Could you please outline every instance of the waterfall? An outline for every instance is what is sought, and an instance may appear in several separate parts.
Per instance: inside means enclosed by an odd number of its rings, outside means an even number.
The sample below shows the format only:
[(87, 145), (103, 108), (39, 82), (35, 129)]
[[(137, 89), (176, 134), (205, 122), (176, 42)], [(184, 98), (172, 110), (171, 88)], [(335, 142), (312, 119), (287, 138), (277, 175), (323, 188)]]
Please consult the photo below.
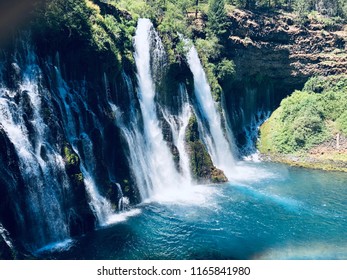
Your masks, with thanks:
[(225, 133), (222, 128), (222, 120), (216, 104), (212, 96), (211, 90), (196, 50), (194, 46), (191, 46), (187, 55), (188, 64), (193, 74), (194, 82), (194, 91), (199, 112), (198, 117), (200, 118), (198, 121), (203, 140), (212, 158), (214, 165), (218, 168), (224, 171), (225, 175), (230, 179), (233, 173), (233, 168), (235, 164), (231, 147), (231, 141), (229, 133)]
[[(129, 123), (127, 124), (123, 118), (122, 113), (118, 107), (110, 102), (111, 108), (115, 114), (116, 122), (121, 131), (128, 145), (129, 153), (128, 159), (138, 187), (142, 200), (151, 199), (161, 199), (163, 195), (166, 196), (171, 193), (179, 192), (179, 187), (190, 185), (190, 179), (187, 170), (186, 163), (182, 164), (184, 167), (184, 174), (180, 173), (175, 166), (172, 153), (164, 139), (157, 115), (157, 109), (155, 101), (156, 92), (153, 75), (160, 72), (159, 68), (163, 65), (164, 49), (158, 35), (155, 31), (151, 22), (147, 19), (139, 19), (136, 34), (134, 40), (135, 53), (134, 55), (137, 68), (137, 80), (138, 84), (137, 93), (137, 97), (139, 101), (141, 117), (138, 119), (135, 101), (130, 103)], [(130, 80), (123, 74), (131, 100), (135, 98), (133, 87)], [(180, 132), (177, 140), (183, 143), (184, 133), (180, 128)], [(180, 153), (183, 153), (183, 147), (180, 147)], [(188, 125), (182, 123), (181, 128)], [(187, 108), (184, 115), (188, 115)]]
[(152, 167), (150, 169), (151, 175), (150, 177), (152, 182), (151, 191), (154, 195), (172, 190), (177, 190), (180, 186), (189, 184), (177, 170), (174, 163), (172, 155), (165, 141), (164, 141), (162, 132), (159, 125), (159, 121), (157, 115), (155, 100), (155, 87), (152, 75), (151, 66), (151, 45), (153, 37), (156, 42), (154, 52), (159, 57), (164, 55), (162, 45), (158, 34), (154, 31), (152, 23), (147, 19), (139, 19), (134, 41), (135, 53), (134, 55), (137, 68), (138, 91), (137, 92), (140, 104), (142, 114), (144, 130), (144, 135), (146, 143), (147, 159), (148, 165)]
[[(64, 161), (56, 147), (50, 144), (50, 132), (42, 117), (41, 95), (42, 97), (41, 71), (36, 62), (36, 58), (30, 47), (25, 45), (25, 56), (21, 62), (18, 57), (17, 71), (21, 73), (21, 80), (15, 82), (19, 83), (17, 91), (10, 90), (0, 80), (0, 129), (4, 131), (14, 146), (19, 159), (19, 167), (26, 186), (20, 191), (24, 198), (24, 204), (17, 206), (26, 216), (26, 220), (21, 226), (26, 239), (33, 246), (39, 247), (45, 244), (65, 239), (69, 237), (66, 215), (64, 212), (63, 203), (64, 190), (69, 188), (68, 178), (65, 172)], [(20, 62), (22, 69), (18, 66)]]
[[(123, 137), (127, 143), (128, 157), (130, 168), (134, 176), (142, 200), (149, 198), (152, 194), (151, 188), (152, 184), (151, 171), (151, 167), (147, 163), (147, 151), (145, 143), (145, 139), (141, 131), (141, 126), (136, 107), (134, 89), (130, 78), (124, 73), (122, 75), (125, 82), (126, 88), (130, 101), (130, 107), (128, 111), (124, 113), (110, 100), (108, 102), (113, 113), (116, 124), (120, 129)], [(128, 112), (128, 122), (122, 117)]]
[[(84, 95), (85, 91), (82, 87), (80, 92), (75, 92), (70, 95), (71, 90), (62, 78), (59, 67), (55, 67), (55, 75), (56, 77), (58, 90), (64, 107), (65, 117), (65, 130), (74, 151), (79, 157), (81, 161), (81, 169), (83, 176), (84, 183), (90, 199), (90, 205), (98, 220), (99, 225), (102, 226), (107, 224), (109, 216), (113, 214), (114, 212), (109, 201), (100, 194), (96, 185), (94, 177), (96, 165), (93, 149), (93, 144), (89, 136), (86, 131), (84, 122), (81, 118), (81, 113), (78, 104), (81, 103), (86, 111), (92, 114), (92, 119), (95, 127), (99, 127), (99, 123), (94, 115), (86, 103)], [(72, 114), (73, 110), (78, 112), (78, 118), (77, 123)], [(77, 140), (82, 143), (82, 147), (81, 151), (76, 147)], [(83, 156), (80, 155), (82, 151)]]
[(2, 224), (0, 222), (0, 243), (1, 241), (1, 237), (2, 239), (11, 250), (14, 250), (14, 247), (13, 242), (10, 237), (8, 231), (4, 228)]
[(271, 115), (271, 111), (265, 112), (262, 110), (258, 110), (251, 118), (250, 124), (246, 126), (243, 127), (243, 131), (245, 136), (245, 143), (242, 148), (241, 151), (244, 160), (251, 161), (259, 161), (259, 153), (256, 148), (256, 143), (258, 138), (259, 128), (270, 116)]
[(179, 159), (179, 165), (181, 169), (182, 174), (186, 181), (191, 181), (192, 176), (191, 175), (189, 157), (186, 150), (185, 143), (185, 134), (191, 115), (191, 109), (190, 105), (188, 101), (188, 97), (187, 92), (185, 87), (182, 83), (180, 86), (181, 110), (177, 116), (172, 115), (168, 112), (166, 110), (162, 110), (163, 116), (166, 121), (170, 126), (173, 138), (173, 143), (177, 148), (180, 156)]

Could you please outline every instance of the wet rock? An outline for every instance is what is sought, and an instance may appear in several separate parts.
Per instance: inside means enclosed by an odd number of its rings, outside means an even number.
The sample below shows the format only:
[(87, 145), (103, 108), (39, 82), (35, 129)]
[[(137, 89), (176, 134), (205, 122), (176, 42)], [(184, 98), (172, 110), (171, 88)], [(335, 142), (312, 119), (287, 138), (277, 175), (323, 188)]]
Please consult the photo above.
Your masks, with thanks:
[(188, 125), (186, 133), (187, 149), (190, 159), (190, 166), (193, 178), (199, 183), (212, 183), (226, 182), (227, 179), (224, 173), (213, 165), (212, 160), (210, 156), (200, 138), (197, 121), (195, 115), (192, 115)]

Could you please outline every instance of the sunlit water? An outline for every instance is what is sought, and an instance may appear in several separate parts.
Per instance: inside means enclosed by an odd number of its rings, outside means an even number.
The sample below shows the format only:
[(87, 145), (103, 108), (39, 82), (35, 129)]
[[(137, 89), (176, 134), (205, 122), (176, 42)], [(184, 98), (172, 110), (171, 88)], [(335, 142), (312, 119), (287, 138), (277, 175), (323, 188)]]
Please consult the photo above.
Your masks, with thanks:
[(130, 214), (126, 212), (114, 218), (115, 223), (75, 240), (70, 241), (64, 251), (61, 246), (56, 250), (39, 251), (38, 258), (77, 259), (347, 259), (347, 238), (346, 234), (347, 224), (347, 174), (286, 167), (282, 165), (261, 163), (243, 163), (237, 167), (245, 176), (236, 176), (232, 182), (221, 185), (195, 186), (181, 194), (172, 194), (172, 199), (167, 199), (145, 203), (132, 210)]

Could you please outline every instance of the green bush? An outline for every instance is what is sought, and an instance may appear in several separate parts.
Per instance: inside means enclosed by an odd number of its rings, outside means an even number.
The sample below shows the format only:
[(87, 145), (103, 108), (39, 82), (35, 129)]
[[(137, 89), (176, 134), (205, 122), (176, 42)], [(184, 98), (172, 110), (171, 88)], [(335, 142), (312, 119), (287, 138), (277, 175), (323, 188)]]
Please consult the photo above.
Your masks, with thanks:
[(347, 135), (347, 111), (345, 111), (345, 113), (344, 111), (336, 121), (337, 125), (337, 128), (345, 135)]
[(218, 64), (216, 74), (219, 80), (226, 80), (233, 77), (235, 74), (235, 65), (233, 61), (225, 58)]
[(347, 135), (347, 76), (332, 76), (328, 77), (313, 77), (306, 83), (302, 91), (296, 91), (290, 96), (284, 99), (281, 103), (280, 107), (275, 111), (267, 122), (261, 127), (261, 137), (260, 146), (262, 152), (269, 152), (293, 153), (307, 150), (333, 137), (336, 131)]

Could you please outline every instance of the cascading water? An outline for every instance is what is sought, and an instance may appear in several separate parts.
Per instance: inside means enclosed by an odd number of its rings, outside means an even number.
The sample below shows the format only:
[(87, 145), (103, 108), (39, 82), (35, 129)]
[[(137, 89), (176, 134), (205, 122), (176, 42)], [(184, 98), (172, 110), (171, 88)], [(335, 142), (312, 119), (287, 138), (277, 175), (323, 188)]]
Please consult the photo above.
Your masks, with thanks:
[(185, 87), (182, 83), (180, 86), (180, 94), (181, 100), (180, 105), (182, 106), (178, 116), (171, 115), (170, 113), (165, 110), (162, 110), (163, 116), (166, 121), (170, 126), (173, 138), (173, 143), (177, 148), (180, 156), (179, 161), (179, 165), (181, 169), (182, 173), (184, 177), (187, 181), (191, 181), (191, 177), (192, 179), (190, 168), (189, 157), (186, 150), (185, 143), (185, 134), (191, 115), (191, 109), (190, 105), (188, 101), (188, 97), (187, 92)]
[(123, 137), (128, 146), (128, 160), (138, 188), (142, 201), (149, 199), (164, 200), (173, 199), (179, 195), (181, 187), (188, 187), (191, 182), (188, 157), (184, 146), (185, 130), (188, 124), (190, 113), (190, 108), (186, 92), (182, 85), (180, 94), (182, 97), (182, 110), (179, 116), (174, 117), (164, 110), (162, 112), (165, 119), (170, 126), (173, 137), (173, 144), (177, 147), (180, 159), (180, 170), (177, 169), (174, 162), (172, 153), (164, 139), (162, 130), (159, 124), (155, 99), (155, 90), (154, 79), (159, 77), (165, 64), (165, 52), (159, 36), (155, 31), (151, 22), (147, 19), (140, 19), (138, 25), (134, 42), (135, 50), (135, 58), (137, 69), (137, 81), (138, 83), (137, 94), (139, 105), (138, 109), (133, 84), (130, 78), (123, 72), (123, 77), (130, 100), (130, 109), (126, 112), (122, 112), (120, 108), (110, 101), (109, 102), (110, 107), (114, 114), (116, 123), (120, 129)]
[[(139, 19), (136, 33), (134, 41), (135, 53), (134, 55), (137, 68), (137, 72), (138, 88), (137, 93), (140, 105), (142, 115), (145, 144), (144, 150), (146, 154), (146, 159), (149, 173), (150, 185), (144, 186), (148, 189), (141, 193), (147, 193), (151, 196), (167, 193), (174, 190), (178, 190), (180, 186), (189, 185), (189, 182), (178, 171), (175, 166), (172, 155), (165, 141), (164, 141), (162, 132), (159, 125), (155, 100), (155, 86), (153, 80), (151, 68), (151, 52), (152, 40), (155, 40), (154, 52), (158, 58), (165, 55), (159, 36), (154, 30), (151, 22), (147, 19)], [(149, 197), (143, 197), (144, 199)]]
[[(121, 110), (109, 100), (109, 104), (115, 118), (116, 124), (120, 129), (125, 140), (128, 146), (128, 158), (129, 164), (135, 178), (142, 201), (143, 200), (149, 198), (152, 194), (152, 188), (151, 167), (147, 163), (147, 149), (145, 139), (141, 132), (140, 124), (137, 115), (135, 104), (133, 101), (130, 102), (129, 121), (127, 124), (123, 117)], [(129, 77), (123, 73), (123, 78), (126, 84), (126, 88), (130, 99), (131, 100), (135, 100), (133, 86)]]
[(1, 239), (5, 242), (8, 247), (12, 250), (14, 249), (13, 243), (9, 235), (8, 231), (4, 228), (2, 224), (0, 222), (0, 241), (1, 243)]
[(194, 89), (200, 118), (199, 123), (199, 128), (201, 132), (203, 140), (212, 158), (212, 160), (216, 167), (224, 171), (225, 175), (230, 179), (233, 174), (233, 168), (235, 164), (231, 147), (230, 135), (224, 132), (223, 133), (221, 116), (218, 111), (217, 106), (212, 96), (210, 87), (207, 80), (206, 76), (198, 56), (198, 54), (194, 46), (191, 46), (187, 55), (188, 64), (193, 74), (194, 82)]
[[(36, 62), (35, 55), (29, 46), (24, 45), (25, 55), (24, 59), (17, 58), (18, 62), (17, 67), (18, 71), (22, 71), (22, 76), (17, 93), (6, 88), (1, 80), (0, 101), (0, 120), (1, 128), (6, 134), (14, 146), (19, 158), (19, 165), (21, 173), (25, 182), (25, 188), (20, 192), (25, 192), (25, 203), (17, 206), (21, 211), (27, 215), (26, 221), (22, 223), (22, 233), (26, 235), (25, 239), (27, 240), (31, 247), (37, 248), (45, 244), (65, 239), (69, 237), (66, 215), (63, 208), (63, 191), (69, 187), (68, 179), (65, 171), (63, 159), (55, 147), (50, 144), (50, 136), (48, 127), (44, 122), (42, 116), (40, 85), (41, 72)], [(23, 69), (20, 69), (19, 63)]]
[[(70, 90), (69, 88), (62, 78), (59, 67), (55, 67), (55, 71), (58, 89), (64, 106), (66, 130), (69, 140), (72, 145), (74, 152), (78, 155), (81, 160), (81, 169), (85, 186), (89, 195), (91, 207), (97, 218), (100, 226), (107, 225), (109, 216), (113, 214), (114, 212), (110, 203), (107, 199), (100, 195), (93, 176), (95, 173), (96, 162), (93, 152), (93, 144), (84, 127), (84, 122), (81, 118), (81, 113), (77, 104), (82, 103), (84, 108), (93, 115), (93, 122), (95, 127), (98, 127), (98, 122), (86, 103), (83, 94), (85, 92), (82, 88), (81, 92), (74, 92), (74, 94), (70, 94)], [(82, 157), (75, 143), (79, 140), (82, 144), (82, 151), (83, 155)], [(78, 121), (76, 122), (72, 115), (72, 109), (76, 111), (78, 112)], [(82, 132), (78, 136), (78, 131)], [(72, 104), (73, 108), (69, 105)]]
[(256, 142), (258, 138), (259, 129), (260, 125), (264, 123), (270, 116), (270, 111), (266, 112), (260, 110), (257, 112), (252, 116), (251, 121), (249, 125), (243, 128), (244, 133), (246, 141), (241, 150), (241, 154), (243, 155), (244, 160), (257, 161), (259, 161), (259, 158), (258, 153), (259, 153), (256, 148)]

